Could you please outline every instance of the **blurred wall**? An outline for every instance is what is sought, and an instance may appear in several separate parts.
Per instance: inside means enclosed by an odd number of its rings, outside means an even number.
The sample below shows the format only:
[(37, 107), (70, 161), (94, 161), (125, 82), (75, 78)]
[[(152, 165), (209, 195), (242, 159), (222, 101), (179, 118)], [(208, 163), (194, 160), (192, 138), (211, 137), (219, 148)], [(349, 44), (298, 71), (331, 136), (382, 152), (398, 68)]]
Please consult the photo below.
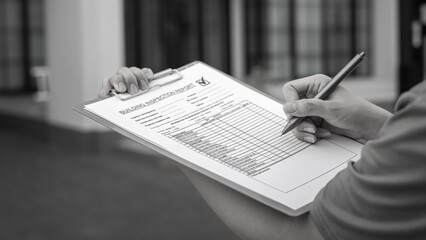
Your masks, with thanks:
[(51, 96), (48, 106), (48, 114), (47, 119), (51, 125), (82, 131), (98, 130), (103, 129), (100, 125), (73, 111), (72, 106), (81, 102), (96, 98), (101, 85), (101, 80), (115, 73), (118, 68), (124, 64), (123, 35), (123, 4), (121, 0), (46, 0), (47, 63), (50, 71)]
[(373, 11), (372, 32), (373, 33), (372, 42), (373, 51), (370, 57), (373, 57), (372, 66), (372, 75), (367, 78), (355, 78), (354, 81), (345, 81), (341, 84), (351, 91), (371, 101), (376, 102), (394, 101), (397, 97), (398, 93), (398, 72), (399, 56), (398, 52), (399, 46), (398, 36), (399, 32), (398, 27), (399, 22), (398, 9), (398, 4), (397, 0), (375, 0), (373, 3)]

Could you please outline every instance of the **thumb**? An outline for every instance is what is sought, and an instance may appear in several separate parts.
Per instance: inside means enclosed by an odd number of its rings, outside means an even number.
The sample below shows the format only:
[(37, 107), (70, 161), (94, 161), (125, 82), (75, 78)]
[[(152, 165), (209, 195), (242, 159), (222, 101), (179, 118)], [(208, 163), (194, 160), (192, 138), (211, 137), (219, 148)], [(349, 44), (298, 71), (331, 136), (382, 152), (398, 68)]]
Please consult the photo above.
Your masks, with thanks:
[(290, 102), (284, 104), (283, 109), (287, 116), (303, 117), (312, 116), (317, 116), (322, 118), (326, 118), (329, 116), (329, 112), (327, 106), (326, 108), (326, 103), (324, 100), (316, 99), (301, 99), (303, 100), (299, 100)]

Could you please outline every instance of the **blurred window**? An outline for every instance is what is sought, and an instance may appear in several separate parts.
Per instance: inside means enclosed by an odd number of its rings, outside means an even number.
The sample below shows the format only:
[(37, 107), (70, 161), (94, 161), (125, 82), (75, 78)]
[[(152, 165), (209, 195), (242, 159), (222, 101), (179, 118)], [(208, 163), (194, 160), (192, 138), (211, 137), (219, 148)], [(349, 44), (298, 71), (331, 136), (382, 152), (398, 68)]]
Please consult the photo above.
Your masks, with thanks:
[(228, 29), (229, 25), (228, 12), (228, 0), (125, 0), (125, 20), (126, 65), (139, 67), (146, 66), (151, 68), (156, 71), (171, 67), (179, 67), (192, 61), (197, 60), (203, 61), (224, 71), (229, 71), (229, 44)]
[(45, 65), (45, 54), (44, 43), (45, 39), (44, 28), (44, 0), (0, 0), (0, 92), (30, 92), (35, 90), (35, 82), (31, 80), (30, 71), (33, 66)]
[(243, 71), (245, 76), (236, 76), (248, 80), (260, 77), (269, 82), (286, 80), (317, 73), (333, 75), (356, 54), (363, 51), (369, 56), (351, 76), (370, 75), (372, 57), (370, 52), (371, 24), (371, 3), (367, 0), (202, 0), (125, 0), (126, 46), (126, 57), (127, 65), (148, 66), (157, 71), (170, 67), (177, 67), (194, 60), (201, 60), (229, 73), (237, 64), (231, 61), (230, 54), (236, 50), (230, 48), (234, 32), (230, 33), (231, 25), (235, 26), (229, 16), (234, 13), (230, 6), (238, 6), (237, 12), (243, 12), (243, 20), (236, 25), (243, 30), (241, 44), (244, 57)]
[(332, 76), (357, 53), (364, 51), (369, 56), (352, 75), (370, 75), (371, 65), (369, 61), (372, 57), (370, 53), (371, 23), (371, 3), (367, 0), (246, 0), (246, 33), (247, 37), (246, 48), (246, 72), (247, 76), (260, 74), (271, 81), (286, 79), (292, 79), (316, 73), (323, 73)]

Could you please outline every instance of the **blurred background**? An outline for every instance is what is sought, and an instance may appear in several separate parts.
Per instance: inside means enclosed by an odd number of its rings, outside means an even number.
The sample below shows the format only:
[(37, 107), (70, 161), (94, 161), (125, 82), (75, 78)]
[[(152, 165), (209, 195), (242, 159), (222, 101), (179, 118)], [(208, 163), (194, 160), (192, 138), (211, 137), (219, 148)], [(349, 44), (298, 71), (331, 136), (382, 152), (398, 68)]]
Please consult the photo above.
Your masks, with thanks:
[(377, 104), (391, 110), (397, 95), (424, 79), (425, 66), (424, 29), (426, 22), (426, 0), (179, 0), (0, 0), (0, 239), (238, 239), (213, 213), (190, 183), (171, 161), (114, 133), (73, 111), (71, 106), (97, 97), (102, 79), (111, 76), (121, 66), (151, 67), (155, 72), (171, 67), (175, 68), (195, 60), (201, 60), (237, 78), (282, 101), (281, 87), (286, 81), (316, 73), (333, 75), (357, 53), (364, 51), (368, 56), (361, 66), (342, 84), (348, 89)]

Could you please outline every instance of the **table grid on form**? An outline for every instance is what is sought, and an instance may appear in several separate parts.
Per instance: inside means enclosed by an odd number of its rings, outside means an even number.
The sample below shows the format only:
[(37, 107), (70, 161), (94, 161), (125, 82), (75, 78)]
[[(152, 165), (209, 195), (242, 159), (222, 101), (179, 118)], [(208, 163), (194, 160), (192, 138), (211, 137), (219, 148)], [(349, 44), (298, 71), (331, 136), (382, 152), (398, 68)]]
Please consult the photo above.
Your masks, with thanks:
[(211, 118), (195, 122), (189, 125), (181, 126), (176, 126), (177, 131), (168, 132), (167, 136), (204, 155), (238, 171), (250, 176), (255, 176), (272, 165), (284, 160), (294, 154), (309, 146), (309, 144), (296, 139), (291, 133), (281, 137), (280, 131), (285, 123), (285, 119), (270, 112), (248, 101), (242, 101), (223, 112)]

